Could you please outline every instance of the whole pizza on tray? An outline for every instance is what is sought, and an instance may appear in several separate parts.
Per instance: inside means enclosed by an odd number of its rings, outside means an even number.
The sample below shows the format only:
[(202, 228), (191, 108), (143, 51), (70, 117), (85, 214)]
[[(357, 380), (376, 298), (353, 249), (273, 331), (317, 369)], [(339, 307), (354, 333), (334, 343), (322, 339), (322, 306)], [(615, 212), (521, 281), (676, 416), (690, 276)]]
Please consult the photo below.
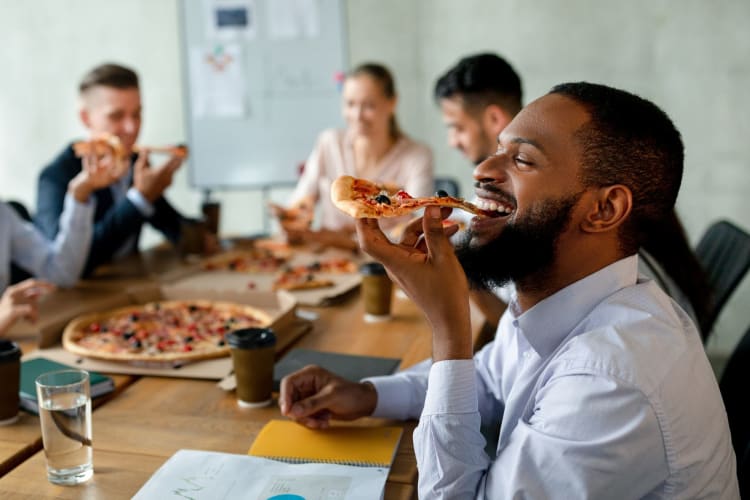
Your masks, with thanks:
[(250, 327), (266, 327), (273, 321), (268, 313), (252, 307), (233, 303), (198, 300), (183, 301), (163, 301), (125, 307), (110, 311), (84, 315), (70, 322), (63, 333), (63, 347), (69, 351), (81, 356), (118, 361), (144, 361), (159, 362), (192, 361), (221, 357), (229, 354), (229, 348), (224, 339), (225, 334), (232, 330)]

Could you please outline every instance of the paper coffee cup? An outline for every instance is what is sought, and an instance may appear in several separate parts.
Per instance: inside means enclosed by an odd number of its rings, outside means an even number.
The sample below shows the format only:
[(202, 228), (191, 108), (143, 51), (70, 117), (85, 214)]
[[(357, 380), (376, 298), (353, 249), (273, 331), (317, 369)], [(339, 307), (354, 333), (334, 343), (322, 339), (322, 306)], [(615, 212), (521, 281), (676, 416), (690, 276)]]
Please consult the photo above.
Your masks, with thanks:
[(271, 396), (273, 388), (273, 371), (275, 356), (276, 337), (273, 331), (267, 328), (247, 328), (229, 332), (225, 338), (231, 349), (236, 385), (236, 394), (239, 407), (254, 408), (266, 406), (271, 403)]
[(21, 350), (16, 343), (6, 340), (0, 340), (0, 380), (2, 380), (2, 384), (0, 384), (0, 425), (7, 425), (13, 423), (18, 419), (19, 403), (20, 365)]
[(364, 320), (367, 322), (375, 322), (387, 320), (391, 318), (391, 306), (393, 285), (381, 263), (371, 262), (361, 265), (360, 270), (362, 277), (362, 295), (364, 303)]

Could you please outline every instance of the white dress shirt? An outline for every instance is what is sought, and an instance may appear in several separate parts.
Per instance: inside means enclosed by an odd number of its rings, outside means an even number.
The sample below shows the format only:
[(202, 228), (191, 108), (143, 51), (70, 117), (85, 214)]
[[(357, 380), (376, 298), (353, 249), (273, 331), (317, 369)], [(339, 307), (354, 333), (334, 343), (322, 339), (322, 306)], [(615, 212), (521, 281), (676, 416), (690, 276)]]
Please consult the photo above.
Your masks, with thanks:
[(79, 203), (69, 193), (65, 198), (63, 211), (60, 218), (60, 230), (54, 242), (47, 240), (32, 224), (21, 219), (9, 205), (0, 202), (0, 293), (9, 285), (11, 261), (35, 276), (62, 286), (71, 286), (77, 281), (85, 263), (92, 237), (92, 228), (94, 213), (94, 202)]
[[(686, 313), (651, 280), (638, 278), (638, 258), (631, 255), (559, 291), (518, 316), (514, 301), (501, 319), (495, 340), (469, 360), (449, 360), (435, 363), (428, 371), (412, 370), (391, 376), (371, 379), (379, 393), (375, 416), (401, 419), (421, 417), (413, 438), (419, 473), (419, 498), (475, 498), (498, 499), (525, 498), (602, 499), (648, 498), (652, 499), (739, 498), (733, 453), (724, 405), (696, 328)], [(494, 460), (485, 453), (480, 426), (500, 428)]]

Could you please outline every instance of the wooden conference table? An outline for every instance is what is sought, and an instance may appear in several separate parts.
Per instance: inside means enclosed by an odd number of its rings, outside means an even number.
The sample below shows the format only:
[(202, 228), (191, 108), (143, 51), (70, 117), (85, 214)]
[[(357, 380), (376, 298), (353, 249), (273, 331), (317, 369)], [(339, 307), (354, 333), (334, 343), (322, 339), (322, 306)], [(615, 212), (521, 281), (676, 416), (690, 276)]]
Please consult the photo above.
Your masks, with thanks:
[[(282, 418), (276, 404), (262, 409), (244, 409), (237, 406), (234, 393), (221, 390), (215, 381), (144, 376), (115, 375), (116, 392), (104, 398), (97, 398), (93, 413), (94, 477), (79, 486), (58, 486), (47, 482), (39, 418), (21, 411), (18, 423), (0, 428), (0, 498), (30, 498), (101, 499), (130, 498), (171, 455), (183, 448), (244, 454), (263, 425), (272, 418)], [(318, 314), (311, 331), (297, 340), (294, 346), (333, 352), (402, 358), (401, 369), (430, 357), (431, 334), (422, 313), (408, 298), (394, 298), (393, 319), (386, 323), (367, 324), (363, 320), (363, 304), (358, 292), (354, 292), (334, 306), (306, 308)], [(386, 484), (385, 499), (416, 499), (417, 470), (411, 438), (416, 422), (396, 422), (405, 430)], [(472, 308), (473, 338), (478, 339), (484, 323), (481, 313)], [(394, 425), (393, 421), (362, 419), (352, 425)], [(37, 348), (32, 340), (21, 340), (24, 353)], [(99, 289), (98, 294), (115, 293), (119, 287), (116, 280), (111, 280), (111, 292)]]

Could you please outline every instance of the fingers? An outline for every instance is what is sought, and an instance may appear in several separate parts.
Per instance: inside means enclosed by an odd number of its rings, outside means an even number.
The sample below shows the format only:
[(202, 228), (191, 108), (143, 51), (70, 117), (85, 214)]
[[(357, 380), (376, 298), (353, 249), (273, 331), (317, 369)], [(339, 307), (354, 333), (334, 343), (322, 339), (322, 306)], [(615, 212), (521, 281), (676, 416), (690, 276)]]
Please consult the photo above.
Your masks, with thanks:
[(174, 175), (179, 168), (182, 164), (182, 159), (178, 157), (172, 157), (166, 162), (162, 165), (156, 170), (156, 174), (159, 180), (160, 186), (164, 189), (170, 185), (172, 181)]
[(279, 406), (282, 414), (293, 419), (302, 424), (312, 428), (327, 428), (333, 414), (337, 396), (336, 377), (326, 370), (314, 365), (310, 365), (282, 379), (280, 386)]
[(329, 411), (323, 411), (309, 417), (299, 418), (295, 419), (295, 421), (309, 428), (316, 429), (324, 429), (330, 427), (330, 421), (332, 416)]
[(283, 207), (273, 202), (268, 202), (268, 207), (273, 214), (274, 216), (279, 217), (283, 216), (287, 210)]
[(87, 172), (91, 172), (93, 168), (96, 163), (96, 159), (95, 155), (90, 151), (89, 154), (85, 155), (81, 158), (82, 162), (83, 171)]
[[(321, 391), (309, 397), (295, 401), (289, 408), (287, 416), (300, 420), (319, 420), (323, 418), (327, 420), (330, 416), (329, 406), (330, 406), (332, 395), (330, 391)], [(327, 414), (327, 418), (322, 416)]]
[(318, 391), (318, 388), (322, 386), (328, 378), (329, 372), (317, 366), (309, 365), (283, 378), (280, 384), (280, 389), (279, 404), (282, 414), (289, 416), (292, 406), (299, 400), (307, 397)]
[(142, 149), (139, 154), (134, 165), (134, 170), (137, 172), (143, 172), (148, 166), (149, 151), (146, 149)]
[(52, 283), (34, 279), (29, 279), (7, 288), (6, 292), (10, 293), (14, 300), (20, 300), (26, 302), (31, 300), (35, 300), (44, 295), (48, 294), (56, 288)]
[(444, 232), (446, 237), (449, 238), (456, 234), (460, 229), (460, 226), (457, 224), (452, 224), (448, 226), (444, 226)]
[(453, 255), (453, 249), (442, 223), (444, 217), (442, 212), (439, 207), (435, 206), (426, 207), (423, 219), (423, 228), (426, 247), (431, 259), (438, 263), (446, 253)]
[(294, 373), (283, 378), (280, 384), (279, 405), (282, 415), (288, 416), (292, 405), (297, 398), (297, 392), (295, 388), (295, 384)]
[(416, 218), (408, 222), (405, 228), (400, 242), (401, 244), (413, 247), (415, 247), (420, 239), (423, 233), (423, 226), (421, 218)]
[(169, 172), (170, 176), (174, 174), (182, 165), (184, 159), (178, 156), (173, 156), (166, 162), (163, 168)]
[(12, 315), (14, 319), (23, 318), (27, 320), (32, 323), (36, 322), (38, 318), (38, 309), (35, 303), (28, 303), (26, 304), (18, 304), (13, 306), (12, 311)]
[(388, 255), (388, 250), (394, 246), (388, 239), (382, 231), (379, 226), (377, 219), (366, 218), (364, 219), (356, 219), (355, 226), (360, 247), (364, 252), (385, 264), (383, 257)]

